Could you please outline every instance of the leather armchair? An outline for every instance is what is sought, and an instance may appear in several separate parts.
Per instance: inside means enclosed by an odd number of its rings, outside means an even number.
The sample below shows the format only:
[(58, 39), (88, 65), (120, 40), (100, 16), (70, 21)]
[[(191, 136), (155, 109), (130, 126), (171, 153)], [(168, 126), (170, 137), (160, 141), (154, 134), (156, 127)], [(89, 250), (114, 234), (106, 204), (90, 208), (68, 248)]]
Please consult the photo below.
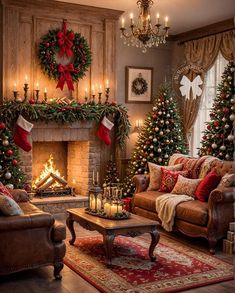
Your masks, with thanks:
[(66, 233), (65, 225), (56, 221), (52, 215), (42, 211), (32, 204), (30, 203), (28, 195), (25, 190), (12, 190), (11, 193), (25, 214), (18, 216), (6, 216), (0, 215), (0, 275), (12, 273), (24, 270), (43, 266), (52, 265), (54, 266), (54, 275), (56, 279), (61, 279), (60, 271), (63, 269), (63, 258), (65, 254), (65, 245), (63, 241), (65, 239)]

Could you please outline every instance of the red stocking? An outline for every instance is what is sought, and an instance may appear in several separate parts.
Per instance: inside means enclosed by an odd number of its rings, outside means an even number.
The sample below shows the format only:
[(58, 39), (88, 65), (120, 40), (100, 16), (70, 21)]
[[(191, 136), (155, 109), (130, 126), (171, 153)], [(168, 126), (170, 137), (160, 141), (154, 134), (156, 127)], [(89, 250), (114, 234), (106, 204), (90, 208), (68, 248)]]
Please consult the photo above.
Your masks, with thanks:
[(29, 144), (27, 136), (33, 127), (33, 124), (24, 119), (21, 115), (20, 115), (17, 120), (16, 125), (14, 136), (13, 138), (16, 145), (17, 145), (25, 151), (28, 152), (30, 151), (32, 147), (30, 143)]
[(110, 134), (110, 130), (111, 130), (114, 124), (109, 120), (108, 120), (105, 116), (102, 120), (97, 132), (97, 136), (102, 140), (103, 140), (106, 145), (110, 145), (111, 144), (111, 140), (109, 134)]

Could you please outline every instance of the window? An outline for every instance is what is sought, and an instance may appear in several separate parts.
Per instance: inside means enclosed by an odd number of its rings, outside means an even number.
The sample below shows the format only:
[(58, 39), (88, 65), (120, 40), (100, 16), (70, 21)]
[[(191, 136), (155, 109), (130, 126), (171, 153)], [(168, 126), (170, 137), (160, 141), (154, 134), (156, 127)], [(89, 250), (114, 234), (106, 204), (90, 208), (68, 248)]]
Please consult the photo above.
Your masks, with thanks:
[(200, 108), (193, 128), (191, 144), (191, 152), (193, 156), (198, 157), (198, 149), (200, 146), (200, 142), (204, 133), (202, 133), (205, 129), (205, 122), (210, 121), (210, 117), (209, 114), (213, 104), (214, 99), (216, 96), (217, 91), (217, 87), (221, 80), (221, 76), (223, 72), (225, 67), (229, 62), (223, 57), (220, 52), (214, 64), (211, 68), (206, 74), (204, 82), (204, 89), (202, 94)]

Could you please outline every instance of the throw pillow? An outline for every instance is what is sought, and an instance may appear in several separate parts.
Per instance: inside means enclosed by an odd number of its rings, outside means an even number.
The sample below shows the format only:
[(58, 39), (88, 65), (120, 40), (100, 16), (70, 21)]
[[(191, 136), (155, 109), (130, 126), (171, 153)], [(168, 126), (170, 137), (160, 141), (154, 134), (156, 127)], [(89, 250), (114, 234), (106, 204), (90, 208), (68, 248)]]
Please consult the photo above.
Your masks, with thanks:
[(186, 178), (180, 175), (179, 174), (176, 184), (171, 192), (171, 193), (176, 194), (182, 194), (187, 195), (193, 197), (194, 197), (194, 194), (197, 187), (202, 180), (203, 179), (196, 179)]
[[(147, 190), (149, 191), (152, 190), (157, 190), (160, 188), (161, 180), (161, 169), (163, 166), (157, 165), (153, 163), (148, 162), (149, 171), (150, 177), (150, 182)], [(182, 170), (183, 166), (183, 164), (176, 164), (178, 165), (168, 166), (164, 166), (165, 169), (176, 171), (178, 171)]]
[(175, 185), (177, 181), (179, 175), (186, 177), (188, 176), (188, 171), (174, 171), (168, 170), (164, 168), (161, 168), (161, 183), (159, 191), (162, 192), (171, 192)]
[(0, 193), (4, 194), (4, 195), (9, 197), (13, 199), (13, 197), (6, 187), (1, 183), (3, 182), (0, 182)]
[(230, 187), (235, 186), (235, 174), (232, 174), (226, 173), (222, 178), (218, 186), (216, 187), (219, 189), (223, 189), (227, 187)]
[(11, 216), (22, 215), (23, 213), (23, 212), (19, 206), (14, 200), (15, 199), (9, 198), (11, 197), (6, 196), (2, 193), (0, 193), (0, 211), (3, 215), (7, 216)]
[(212, 171), (207, 174), (207, 175), (200, 183), (197, 188), (195, 192), (195, 197), (199, 200), (203, 202), (209, 201), (208, 200), (208, 198), (212, 190), (214, 190), (218, 185), (221, 179), (221, 176), (216, 173), (215, 171)]

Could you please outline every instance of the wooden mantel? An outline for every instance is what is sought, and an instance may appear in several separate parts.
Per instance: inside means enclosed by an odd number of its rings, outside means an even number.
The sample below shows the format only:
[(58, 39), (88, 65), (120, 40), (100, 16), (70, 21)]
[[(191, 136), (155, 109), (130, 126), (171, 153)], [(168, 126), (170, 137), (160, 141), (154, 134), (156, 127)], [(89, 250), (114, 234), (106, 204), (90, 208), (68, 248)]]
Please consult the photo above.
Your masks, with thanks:
[(22, 97), (23, 95), (23, 85), (26, 73), (29, 78), (30, 95), (32, 95), (37, 81), (42, 92), (46, 86), (49, 97), (71, 96), (67, 89), (62, 92), (56, 88), (56, 81), (50, 79), (42, 72), (37, 55), (38, 47), (41, 37), (47, 33), (49, 29), (54, 29), (61, 28), (63, 19), (67, 19), (68, 29), (81, 33), (87, 40), (92, 52), (92, 65), (84, 78), (75, 84), (75, 90), (72, 94), (73, 98), (80, 100), (84, 98), (84, 92), (85, 88), (90, 89), (92, 84), (100, 84), (104, 85), (106, 79), (109, 79), (111, 91), (111, 97), (116, 97), (116, 32), (117, 20), (123, 12), (114, 10), (60, 2), (52, 0), (0, 0), (0, 103), (3, 98), (8, 99), (12, 97), (13, 85), (17, 81), (17, 89)]

